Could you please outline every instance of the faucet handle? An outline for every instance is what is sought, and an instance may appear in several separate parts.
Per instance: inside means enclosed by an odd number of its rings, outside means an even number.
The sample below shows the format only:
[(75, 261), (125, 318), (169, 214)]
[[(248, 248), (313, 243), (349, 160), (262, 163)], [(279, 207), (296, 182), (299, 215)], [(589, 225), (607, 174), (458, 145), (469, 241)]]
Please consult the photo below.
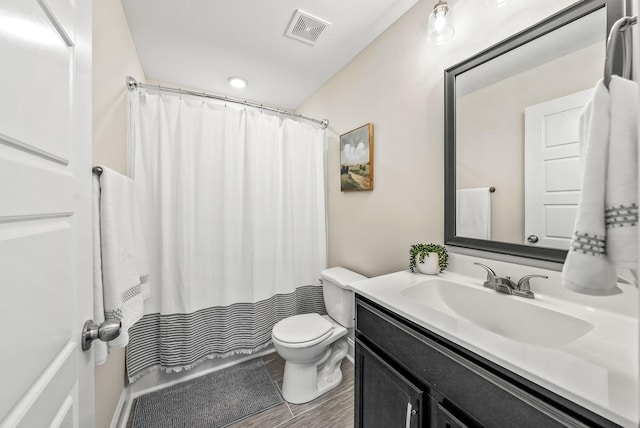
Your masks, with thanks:
[(494, 270), (489, 267), (483, 264), (476, 262), (473, 263), (483, 268), (487, 271), (487, 276), (486, 280), (483, 285), (484, 287), (496, 290), (496, 279), (498, 279), (498, 277)]
[(535, 274), (533, 275), (527, 275), (523, 277), (518, 281), (517, 285), (517, 289), (521, 291), (530, 291), (530, 279), (533, 278), (542, 278), (546, 279), (549, 277), (545, 275), (539, 275)]
[(490, 282), (493, 278), (497, 277), (497, 274), (489, 267), (483, 264), (476, 262), (474, 262), (474, 265), (476, 265), (480, 266), (486, 270), (487, 272), (487, 281)]

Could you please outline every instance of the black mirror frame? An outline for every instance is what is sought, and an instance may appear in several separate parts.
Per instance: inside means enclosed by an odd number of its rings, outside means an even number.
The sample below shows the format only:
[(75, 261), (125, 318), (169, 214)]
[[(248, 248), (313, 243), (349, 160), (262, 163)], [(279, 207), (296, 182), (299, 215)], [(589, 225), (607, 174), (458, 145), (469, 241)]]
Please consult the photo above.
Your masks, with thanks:
[[(606, 23), (607, 35), (615, 21), (624, 16), (625, 10), (630, 10), (629, 0), (582, 0), (572, 5), (520, 32), (482, 51), (468, 59), (449, 68), (444, 71), (444, 126), (445, 130), (444, 183), (445, 198), (444, 203), (444, 241), (446, 245), (480, 250), (548, 261), (563, 263), (566, 257), (567, 251), (526, 245), (456, 236), (456, 136), (455, 113), (456, 109), (455, 86), (456, 76), (565, 25), (602, 8), (606, 8)], [(614, 74), (620, 74), (621, 66), (621, 52), (615, 52)]]

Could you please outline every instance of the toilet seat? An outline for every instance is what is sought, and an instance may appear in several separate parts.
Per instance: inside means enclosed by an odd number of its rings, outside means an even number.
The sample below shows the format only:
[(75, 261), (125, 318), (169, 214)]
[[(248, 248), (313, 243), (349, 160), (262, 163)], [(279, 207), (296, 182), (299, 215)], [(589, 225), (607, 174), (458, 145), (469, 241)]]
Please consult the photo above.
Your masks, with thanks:
[(275, 324), (272, 331), (272, 338), (288, 346), (295, 347), (305, 347), (312, 346), (325, 340), (333, 333), (334, 325), (323, 317), (316, 313), (302, 314), (289, 317), (282, 320)]

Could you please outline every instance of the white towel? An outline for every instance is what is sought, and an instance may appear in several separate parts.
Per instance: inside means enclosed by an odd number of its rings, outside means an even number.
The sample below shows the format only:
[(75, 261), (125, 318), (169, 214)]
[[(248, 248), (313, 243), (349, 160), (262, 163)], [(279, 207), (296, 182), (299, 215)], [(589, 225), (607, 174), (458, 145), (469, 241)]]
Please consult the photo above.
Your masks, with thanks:
[[(105, 320), (104, 315), (104, 306), (101, 257), (100, 222), (100, 215), (99, 211), (100, 205), (100, 184), (98, 176), (93, 175), (93, 204), (92, 208), (93, 222), (93, 319), (95, 323), (100, 324)], [(101, 365), (106, 361), (108, 353), (107, 344), (99, 340), (93, 341), (94, 365)]]
[(605, 222), (607, 229), (607, 253), (610, 259), (618, 269), (637, 269), (638, 251), (638, 189), (637, 128), (638, 106), (638, 87), (635, 82), (612, 75), (609, 87), (611, 102), (611, 125), (609, 145), (609, 156), (605, 202)]
[(605, 295), (620, 293), (616, 283), (616, 267), (626, 267), (631, 259), (635, 265), (637, 258), (637, 151), (637, 86), (633, 83), (614, 76), (610, 83), (610, 93), (601, 81), (597, 84), (592, 98), (581, 113), (579, 134), (583, 171), (582, 186), (572, 241), (562, 272), (563, 286), (584, 294)]
[(489, 187), (482, 188), (460, 189), (456, 190), (456, 236), (480, 239), (491, 239), (491, 201)]
[[(106, 167), (102, 167), (103, 171), (99, 178), (100, 188), (99, 199), (100, 253), (101, 257), (93, 260), (100, 265), (104, 311), (104, 318), (109, 319), (115, 318), (122, 320), (121, 336), (107, 343), (108, 349), (122, 348), (127, 345), (129, 338), (128, 329), (143, 316), (143, 301), (149, 294), (149, 278), (146, 260), (146, 250), (142, 239), (141, 220), (138, 212), (133, 180)], [(99, 271), (97, 266), (93, 272)], [(94, 288), (98, 287), (94, 282)]]

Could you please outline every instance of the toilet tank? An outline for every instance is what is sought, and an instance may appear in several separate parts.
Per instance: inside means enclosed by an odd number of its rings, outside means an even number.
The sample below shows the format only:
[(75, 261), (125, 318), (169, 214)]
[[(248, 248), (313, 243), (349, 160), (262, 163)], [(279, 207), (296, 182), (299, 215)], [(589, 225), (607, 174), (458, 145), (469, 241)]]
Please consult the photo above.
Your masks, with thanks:
[(334, 267), (322, 271), (321, 274), (324, 300), (327, 311), (331, 318), (343, 326), (349, 328), (354, 327), (354, 305), (355, 295), (348, 285), (349, 283), (366, 279), (366, 277), (357, 273), (341, 267)]

